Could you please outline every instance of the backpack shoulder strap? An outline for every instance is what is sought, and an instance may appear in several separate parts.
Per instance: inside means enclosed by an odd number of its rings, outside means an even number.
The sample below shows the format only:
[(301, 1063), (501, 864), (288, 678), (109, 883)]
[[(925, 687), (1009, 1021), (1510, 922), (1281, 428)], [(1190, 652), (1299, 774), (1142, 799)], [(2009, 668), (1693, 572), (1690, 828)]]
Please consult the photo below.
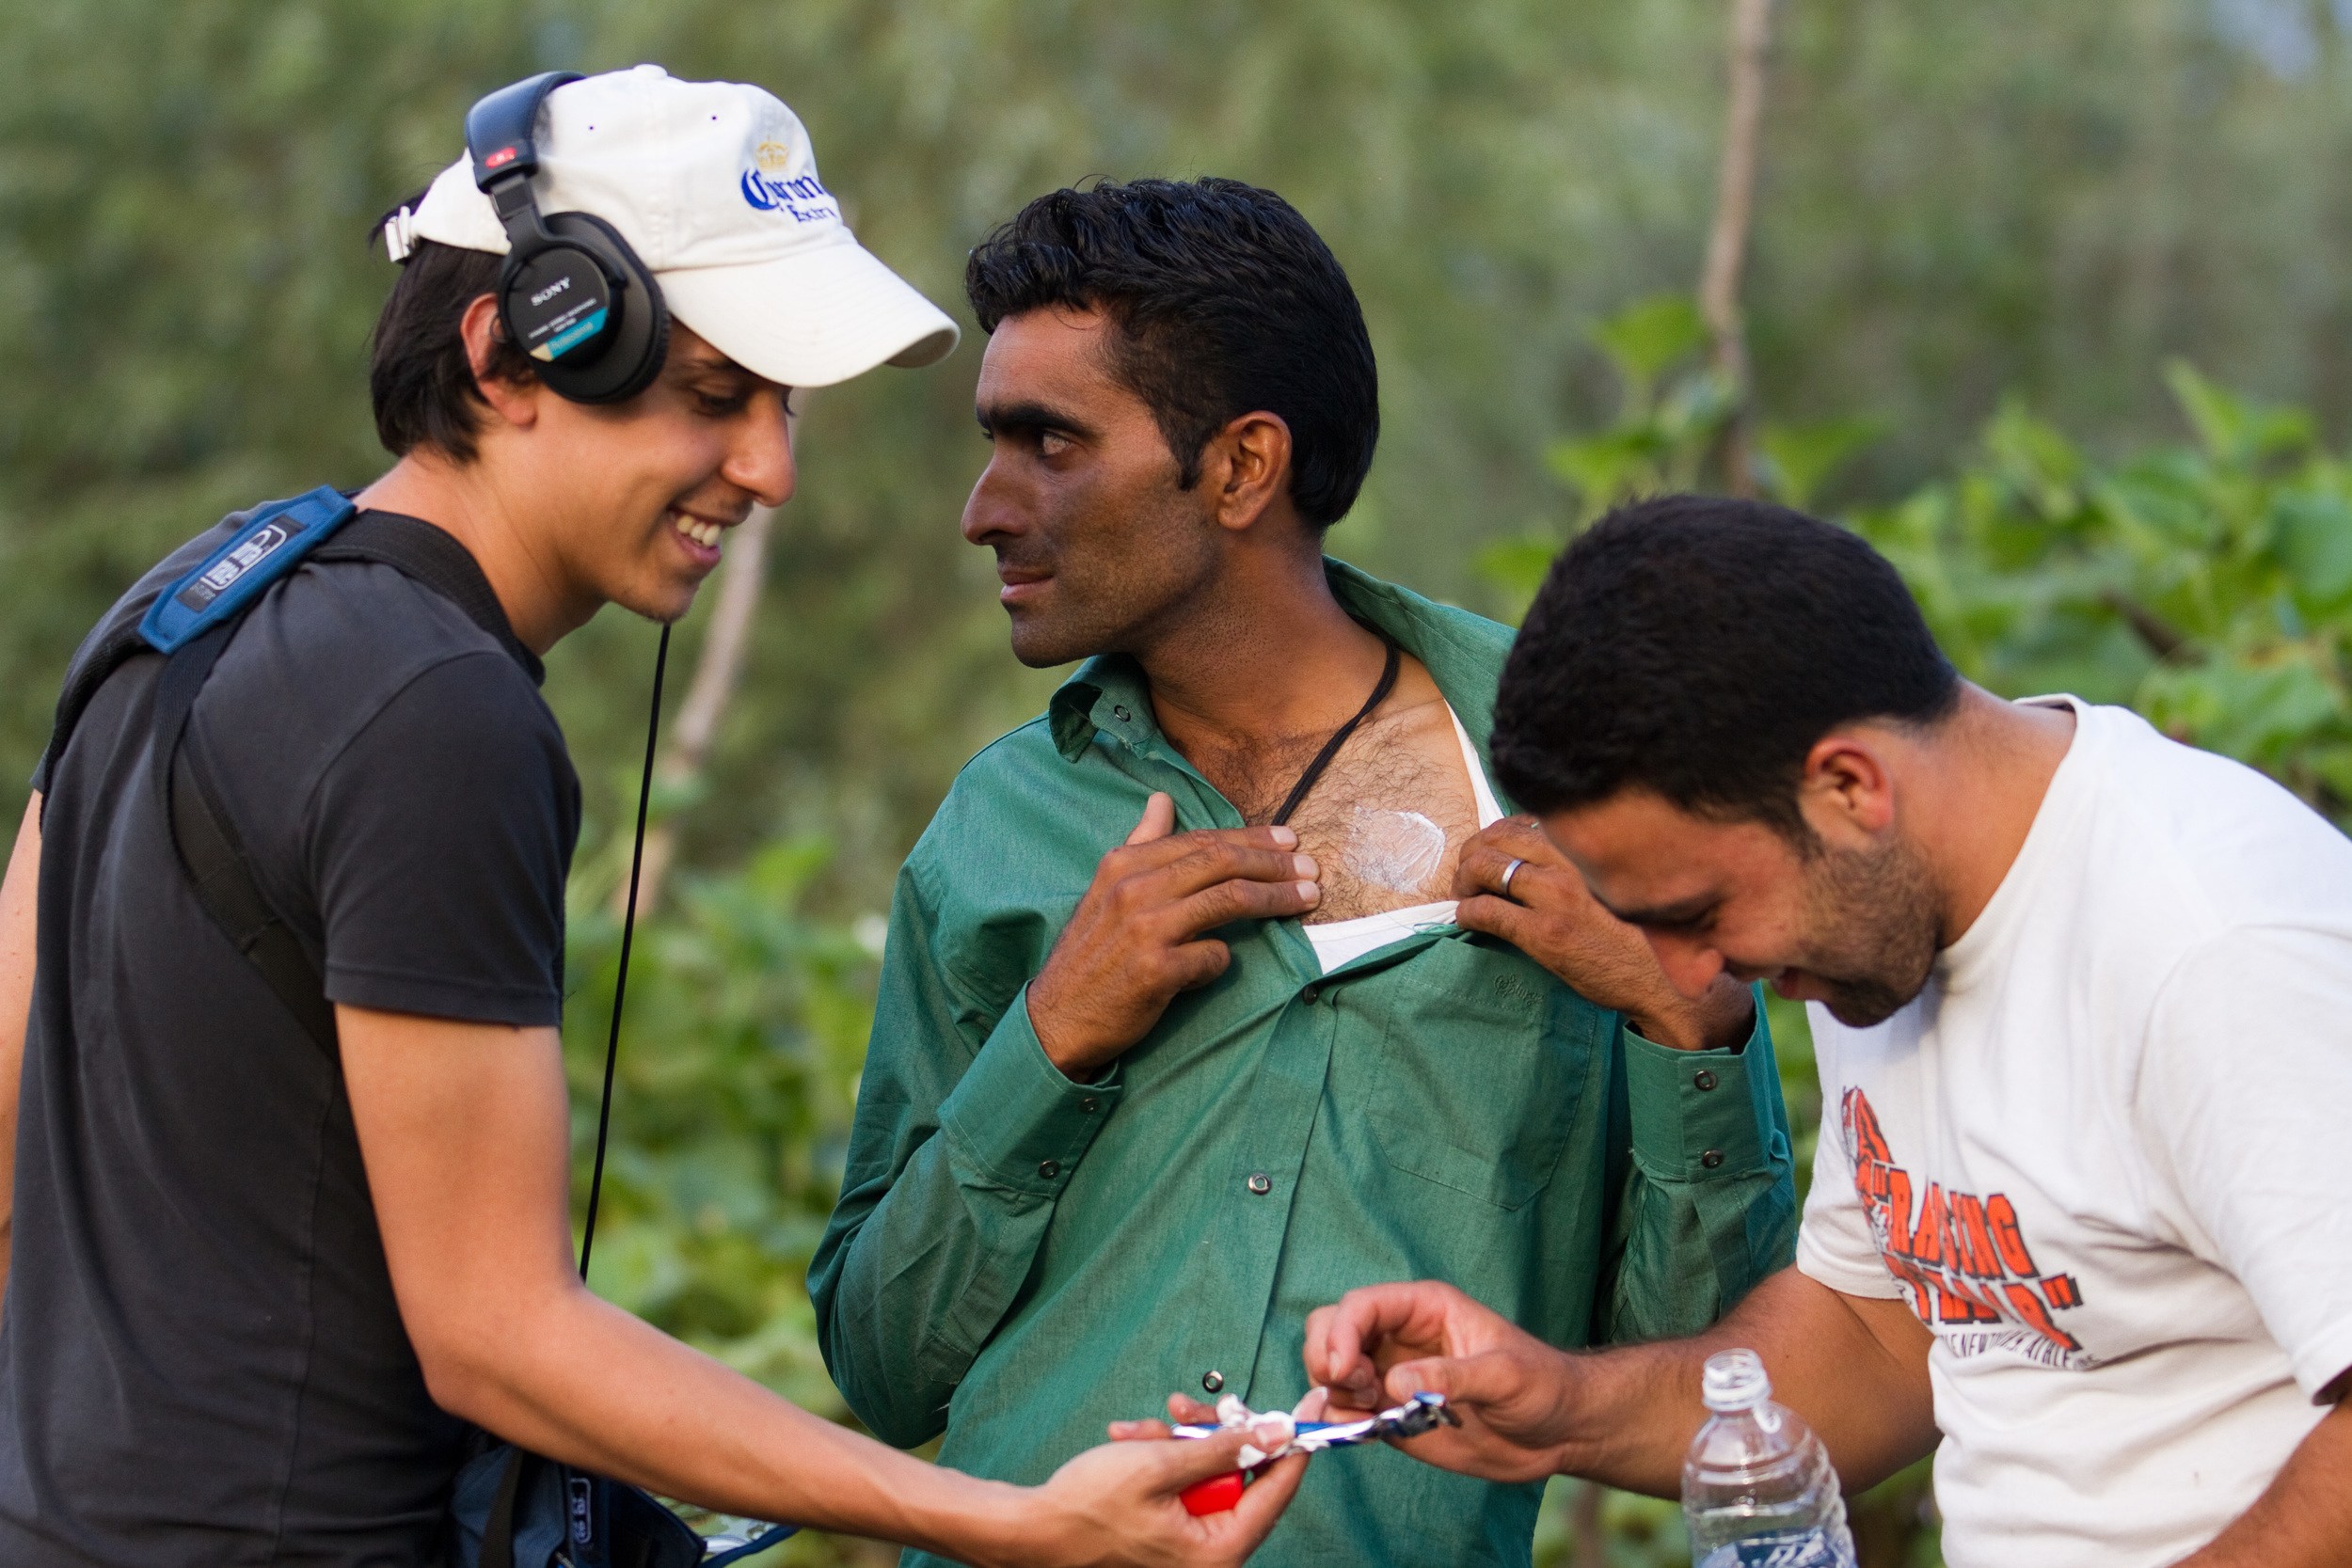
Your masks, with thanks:
[(170, 655), (157, 684), (154, 719), (155, 774), (174, 846), (199, 901), (313, 1040), (331, 1059), (339, 1054), (334, 1015), (320, 974), (292, 931), (262, 895), (243, 848), (184, 733), (196, 698), (241, 620), (241, 615), (218, 623)]
[(79, 657), (60, 696), (45, 757), (44, 768), (53, 772), (90, 701), (112, 674), (132, 657), (151, 649), (168, 655), (216, 626), (236, 621), (263, 590), (351, 518), (355, 509), (339, 492), (323, 485), (304, 495), (257, 507), (239, 531), (190, 571), (146, 600), (120, 607), (137, 613), (124, 618), (97, 645)]
[(434, 524), (401, 514), (372, 511), (359, 515), (345, 530), (317, 549), (313, 558), (321, 562), (363, 562), (389, 565), (444, 597), (501, 645), (537, 682), (545, 673), (541, 661), (516, 636), (499, 599), (473, 556), (453, 535)]
[(324, 1053), (337, 1054), (335, 1018), (319, 972), (261, 889), (220, 796), (185, 732), (195, 703), (218, 658), (263, 591), (308, 557), (323, 562), (361, 561), (389, 565), (444, 596), (532, 666), (479, 569), (456, 540), (427, 522), (392, 514), (369, 514), (349, 529), (355, 514), (349, 499), (323, 486), (299, 498), (258, 508), (238, 533), (183, 577), (159, 591), (136, 623), (125, 622), (79, 662), (61, 699), (47, 755), (53, 768), (97, 689), (130, 658), (152, 650), (167, 656), (153, 705), (153, 780), (179, 859), (202, 906)]
[(155, 692), (152, 752), (156, 784), (176, 852), (201, 905), (315, 1042), (330, 1058), (337, 1054), (337, 1035), (323, 980), (289, 927), (264, 897), (216, 792), (185, 740), (188, 720), (205, 681), (246, 615), (271, 583), (282, 578), (355, 515), (352, 502), (324, 485), (301, 497), (258, 508), (243, 529), (190, 572), (160, 592), (137, 625), (139, 638), (167, 657)]

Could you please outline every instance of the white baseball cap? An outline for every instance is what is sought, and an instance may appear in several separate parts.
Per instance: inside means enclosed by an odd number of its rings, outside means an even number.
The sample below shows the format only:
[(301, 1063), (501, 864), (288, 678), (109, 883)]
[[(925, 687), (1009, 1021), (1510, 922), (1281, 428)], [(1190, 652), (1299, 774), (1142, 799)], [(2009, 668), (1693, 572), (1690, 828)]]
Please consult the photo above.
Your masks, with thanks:
[[(912, 367), (934, 363), (955, 348), (960, 330), (948, 316), (857, 243), (818, 174), (808, 135), (791, 109), (755, 85), (673, 80), (660, 65), (645, 64), (559, 86), (546, 100), (533, 193), (541, 213), (584, 212), (612, 223), (655, 277), (672, 315), (745, 369), (787, 387), (816, 388), (844, 381), (883, 363)], [(503, 255), (510, 243), (489, 198), (477, 188), (469, 158), (462, 157), (437, 177), (413, 211), (404, 209), (387, 224), (388, 247), (398, 261), (421, 239)]]

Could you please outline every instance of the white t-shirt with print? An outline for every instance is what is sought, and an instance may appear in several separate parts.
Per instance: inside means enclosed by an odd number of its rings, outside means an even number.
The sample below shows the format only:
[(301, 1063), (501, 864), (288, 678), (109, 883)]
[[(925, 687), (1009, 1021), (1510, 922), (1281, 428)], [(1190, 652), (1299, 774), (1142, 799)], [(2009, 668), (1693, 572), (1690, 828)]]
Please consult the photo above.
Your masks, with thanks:
[(2324, 1412), (2313, 1397), (2352, 1365), (2352, 1185), (2343, 1164), (2352, 1120), (2352, 843), (2278, 784), (2241, 765), (2169, 741), (2130, 711), (2053, 698), (2077, 713), (2076, 733), (2016, 860), (1979, 920), (1939, 959), (1924, 994), (1879, 1027), (1852, 1030), (1812, 1006), (1825, 1121), (1797, 1255), (1804, 1273), (1851, 1295), (1906, 1299), (1938, 1337), (1930, 1362), (1941, 1447), (1935, 1479), (1952, 1568), (2165, 1565), (2207, 1542), (2254, 1501)]

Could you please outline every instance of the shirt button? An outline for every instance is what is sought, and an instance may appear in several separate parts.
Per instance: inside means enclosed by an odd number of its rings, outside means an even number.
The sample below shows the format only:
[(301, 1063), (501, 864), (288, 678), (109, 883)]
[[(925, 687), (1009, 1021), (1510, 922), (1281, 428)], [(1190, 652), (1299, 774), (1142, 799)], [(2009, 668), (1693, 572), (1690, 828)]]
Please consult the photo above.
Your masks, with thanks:
[(1083, 1110), (1089, 1113), (1095, 1111), (1098, 1107), (1099, 1102), (1097, 1098), (1093, 1096), (1087, 1096), (1082, 1098), (1081, 1104)]
[(1693, 1081), (1696, 1088), (1702, 1091), (1708, 1091), (1717, 1087), (1718, 1079), (1710, 1070), (1701, 1069), (1695, 1073)]
[(1304, 989), (1301, 994), (1302, 1001), (1309, 1005), (1313, 1005), (1319, 999), (1320, 988), (1311, 985)]
[(1128, 721), (1131, 718), (1130, 710), (1123, 705), (1114, 705), (1112, 711), (1116, 719), (1121, 721)]
[(1255, 1195), (1263, 1196), (1271, 1191), (1272, 1183), (1268, 1174), (1261, 1172), (1252, 1174), (1248, 1180), (1247, 1184), (1248, 1191)]
[(1724, 1164), (1724, 1156), (1719, 1149), (1708, 1149), (1702, 1154), (1699, 1162), (1703, 1168), (1710, 1170), (1716, 1169)]
[(1204, 1390), (1215, 1395), (1223, 1388), (1225, 1382), (1221, 1371), (1212, 1370), (1205, 1372), (1200, 1380)]
[[(1039, 1176), (1049, 1180), (1058, 1177), (1061, 1167), (1057, 1160), (1048, 1159), (1041, 1163), (1039, 1169)], [(1714, 1163), (1720, 1163), (1720, 1154), (1712, 1157)]]

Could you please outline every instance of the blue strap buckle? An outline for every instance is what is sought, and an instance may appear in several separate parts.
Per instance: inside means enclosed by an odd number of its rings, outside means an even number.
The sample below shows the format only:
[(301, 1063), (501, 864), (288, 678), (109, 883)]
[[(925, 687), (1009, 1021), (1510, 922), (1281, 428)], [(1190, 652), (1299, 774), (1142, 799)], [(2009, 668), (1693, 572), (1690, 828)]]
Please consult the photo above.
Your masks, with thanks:
[(267, 586), (293, 569), (302, 557), (357, 514), (353, 503), (331, 486), (322, 486), (294, 499), (268, 503), (253, 512), (245, 528), (195, 569), (162, 591), (140, 624), (140, 633), (151, 645), (167, 655), (216, 626), (242, 613)]

